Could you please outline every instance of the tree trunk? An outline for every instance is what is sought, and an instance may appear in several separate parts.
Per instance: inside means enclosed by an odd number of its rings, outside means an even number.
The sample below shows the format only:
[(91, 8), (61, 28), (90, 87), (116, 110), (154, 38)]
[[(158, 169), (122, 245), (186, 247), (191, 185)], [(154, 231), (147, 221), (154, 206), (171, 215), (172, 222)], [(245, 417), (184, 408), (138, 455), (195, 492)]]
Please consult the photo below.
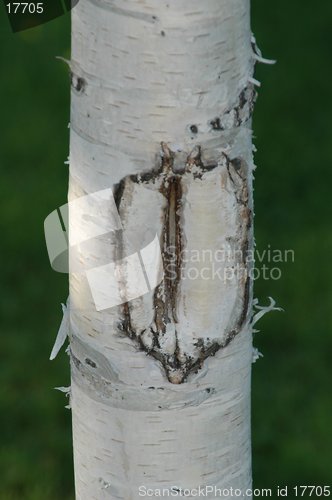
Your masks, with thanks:
[[(137, 499), (153, 490), (154, 499), (162, 489), (226, 488), (241, 489), (240, 498), (252, 498), (247, 490), (251, 485), (250, 402), (252, 285), (248, 255), (252, 252), (252, 146), (251, 115), (255, 97), (253, 71), (255, 56), (252, 49), (248, 0), (81, 0), (72, 12), (72, 100), (71, 113), (69, 219), (71, 243), (89, 239), (88, 243), (75, 246), (75, 258), (87, 272), (70, 272), (70, 343), (72, 384), (71, 388), (76, 494), (77, 500)], [(83, 218), (73, 200), (111, 187), (120, 219), (117, 224), (111, 197), (102, 197)], [(163, 272), (160, 278), (144, 257), (144, 250), (151, 248), (157, 256), (156, 241), (160, 243)], [(87, 227), (90, 223), (110, 229), (97, 231), (93, 240)], [(210, 489), (205, 498), (228, 497)]]

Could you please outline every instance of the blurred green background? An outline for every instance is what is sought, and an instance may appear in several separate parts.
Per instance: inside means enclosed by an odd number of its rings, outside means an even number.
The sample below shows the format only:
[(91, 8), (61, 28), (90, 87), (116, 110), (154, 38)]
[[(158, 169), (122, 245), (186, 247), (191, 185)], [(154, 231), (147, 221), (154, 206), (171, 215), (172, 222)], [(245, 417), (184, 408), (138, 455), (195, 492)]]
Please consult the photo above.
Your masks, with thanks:
[[(253, 460), (254, 484), (257, 488), (305, 484), (332, 484), (331, 312), (332, 308), (331, 223), (332, 146), (330, 117), (332, 113), (332, 1), (320, 0), (318, 9), (308, 0), (280, 0), (276, 2), (252, 0), (253, 30), (264, 55), (279, 60), (275, 67), (258, 66), (256, 76), (263, 83), (256, 106), (254, 122), (257, 166), (255, 188), (257, 248), (262, 251), (270, 245), (272, 249), (295, 249), (295, 262), (281, 264), (282, 278), (278, 280), (257, 279), (255, 293), (262, 303), (268, 303), (267, 296), (272, 295), (286, 312), (269, 314), (256, 326), (262, 331), (255, 336), (255, 344), (265, 355), (253, 367)], [(63, 409), (66, 402), (63, 394), (51, 388), (69, 384), (68, 358), (63, 351), (53, 363), (48, 359), (62, 316), (60, 304), (67, 298), (67, 276), (54, 273), (49, 266), (43, 234), (43, 219), (55, 208), (66, 201), (68, 167), (64, 163), (68, 155), (69, 83), (67, 68), (54, 57), (58, 55), (70, 58), (70, 16), (66, 15), (40, 27), (13, 35), (2, 4), (0, 9), (1, 121), (0, 146), (1, 170), (1, 299), (0, 425), (1, 433), (0, 462), (0, 500), (74, 500), (70, 411)]]

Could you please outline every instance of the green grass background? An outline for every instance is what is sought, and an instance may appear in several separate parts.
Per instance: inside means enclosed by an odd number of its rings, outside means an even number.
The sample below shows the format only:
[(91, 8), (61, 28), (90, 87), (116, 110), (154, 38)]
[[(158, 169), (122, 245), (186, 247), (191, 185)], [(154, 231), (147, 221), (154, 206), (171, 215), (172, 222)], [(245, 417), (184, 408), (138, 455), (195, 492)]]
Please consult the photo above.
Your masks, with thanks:
[[(324, 0), (314, 5), (311, 0), (279, 0), (275, 2), (252, 0), (252, 22), (257, 40), (265, 55), (279, 60), (275, 67), (259, 66), (255, 76), (263, 82), (256, 108), (254, 122), (257, 166), (255, 187), (256, 213), (256, 240), (259, 251), (267, 247), (295, 250), (295, 262), (282, 265), (282, 278), (278, 281), (258, 279), (254, 294), (264, 303), (271, 294), (284, 309), (285, 313), (272, 313), (261, 320), (254, 344), (265, 354), (253, 367), (253, 461), (254, 483), (257, 488), (304, 484), (332, 484), (331, 312), (332, 308), (331, 223), (332, 147), (331, 141), (332, 87), (332, 1)], [(64, 409), (64, 395), (51, 389), (56, 386), (69, 384), (68, 358), (62, 352), (54, 362), (47, 361), (62, 316), (60, 304), (67, 297), (67, 277), (53, 272), (49, 266), (43, 235), (43, 219), (56, 207), (65, 202), (68, 173), (65, 163), (68, 153), (69, 82), (66, 65), (55, 60), (55, 56), (70, 57), (70, 20), (68, 15), (36, 28), (15, 34), (11, 33), (3, 5), (0, 5), (0, 68), (1, 129), (0, 138), (1, 182), (0, 190), (1, 218), (1, 251), (0, 430), (0, 500), (74, 500), (70, 412)]]

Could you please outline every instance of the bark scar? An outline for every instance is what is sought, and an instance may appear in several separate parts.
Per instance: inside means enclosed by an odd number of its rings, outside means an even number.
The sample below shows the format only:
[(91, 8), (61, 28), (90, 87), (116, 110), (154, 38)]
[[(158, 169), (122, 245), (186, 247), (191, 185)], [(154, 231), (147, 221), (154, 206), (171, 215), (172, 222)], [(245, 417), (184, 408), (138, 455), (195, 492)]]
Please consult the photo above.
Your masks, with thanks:
[[(247, 259), (252, 239), (252, 223), (253, 215), (248, 183), (249, 167), (241, 157), (231, 157), (224, 152), (213, 162), (209, 164), (204, 163), (201, 147), (197, 145), (188, 156), (182, 167), (174, 167), (176, 155), (166, 143), (161, 143), (161, 163), (154, 169), (147, 172), (126, 177), (116, 187), (114, 196), (121, 217), (122, 203), (131, 184), (142, 185), (159, 192), (164, 200), (160, 241), (164, 267), (164, 279), (155, 289), (153, 296), (154, 319), (139, 331), (133, 326), (132, 315), (132, 303), (127, 302), (121, 306), (121, 319), (119, 329), (133, 340), (139, 348), (159, 361), (163, 366), (169, 381), (176, 384), (185, 382), (190, 373), (197, 372), (208, 357), (213, 356), (221, 349), (227, 346), (239, 332), (247, 320), (251, 293), (251, 281), (248, 273), (241, 279), (239, 287), (240, 307), (236, 310), (231, 328), (212, 339), (193, 335), (194, 354), (185, 353), (181, 344), (181, 327), (178, 308), (183, 266), (182, 255), (186, 242), (183, 232), (183, 212), (186, 201), (184, 181), (184, 176), (190, 183), (205, 182), (206, 177), (216, 171), (216, 179), (220, 177), (227, 179), (228, 190), (234, 197), (234, 203), (239, 231), (238, 241), (234, 243), (242, 249), (240, 263), (247, 271), (248, 265)], [(252, 111), (255, 90), (247, 86), (241, 93), (237, 104), (233, 110), (226, 113), (232, 116), (231, 121), (225, 116), (216, 118), (212, 125), (215, 130), (222, 130), (231, 126), (241, 126)], [(165, 342), (171, 339), (173, 347), (164, 348)], [(170, 270), (166, 263), (171, 261), (175, 266)], [(121, 258), (121, 247), (117, 257)], [(147, 334), (148, 342), (144, 334)]]

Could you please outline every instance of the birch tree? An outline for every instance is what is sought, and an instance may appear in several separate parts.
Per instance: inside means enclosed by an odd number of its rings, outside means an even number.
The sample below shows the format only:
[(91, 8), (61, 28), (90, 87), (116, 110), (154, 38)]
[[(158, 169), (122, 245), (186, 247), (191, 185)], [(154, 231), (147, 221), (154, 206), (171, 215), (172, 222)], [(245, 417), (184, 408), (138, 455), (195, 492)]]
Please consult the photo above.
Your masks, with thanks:
[[(88, 271), (119, 261), (122, 296), (128, 299), (128, 256), (137, 254), (151, 243), (156, 234), (161, 249), (163, 277), (160, 283), (138, 296), (112, 307), (97, 307), (88, 273), (70, 271), (70, 304), (66, 313), (69, 326), (71, 369), (71, 392), (76, 494), (77, 500), (134, 499), (164, 491), (184, 492), (208, 486), (206, 498), (228, 497), (214, 488), (242, 491), (239, 498), (251, 498), (250, 393), (252, 353), (251, 313), (252, 305), (252, 284), (248, 254), (253, 248), (252, 174), (253, 170), (251, 118), (255, 96), (254, 63), (258, 57), (252, 42), (249, 0), (81, 0), (72, 12), (70, 163), (69, 201), (73, 203), (82, 197), (111, 188), (121, 223), (112, 234), (100, 235), (85, 245), (76, 245), (76, 258)], [(69, 226), (72, 237), (85, 227), (77, 210), (69, 207)], [(90, 215), (97, 227), (109, 214), (107, 201)]]

